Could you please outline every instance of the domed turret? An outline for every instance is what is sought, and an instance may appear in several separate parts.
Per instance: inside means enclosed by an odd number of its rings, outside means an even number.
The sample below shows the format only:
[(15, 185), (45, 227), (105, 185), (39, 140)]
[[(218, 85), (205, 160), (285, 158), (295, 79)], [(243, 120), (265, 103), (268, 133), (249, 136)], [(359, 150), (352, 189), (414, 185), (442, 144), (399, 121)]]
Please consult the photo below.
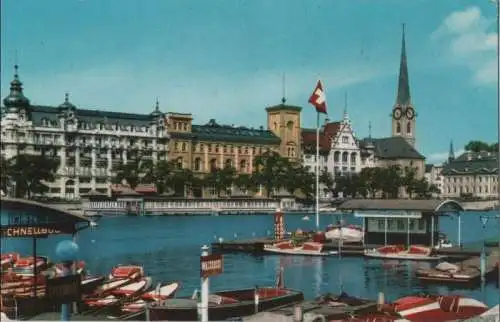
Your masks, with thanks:
[(69, 94), (67, 93), (65, 93), (65, 101), (61, 104), (59, 105), (59, 109), (64, 110), (75, 110), (76, 108), (76, 106), (72, 104), (69, 100)]
[(3, 99), (4, 106), (11, 112), (16, 112), (20, 108), (25, 108), (30, 106), (30, 100), (24, 96), (23, 92), (22, 83), (19, 79), (18, 72), (18, 65), (15, 65), (14, 68), (15, 69), (14, 78), (10, 84), (10, 92), (8, 96)]

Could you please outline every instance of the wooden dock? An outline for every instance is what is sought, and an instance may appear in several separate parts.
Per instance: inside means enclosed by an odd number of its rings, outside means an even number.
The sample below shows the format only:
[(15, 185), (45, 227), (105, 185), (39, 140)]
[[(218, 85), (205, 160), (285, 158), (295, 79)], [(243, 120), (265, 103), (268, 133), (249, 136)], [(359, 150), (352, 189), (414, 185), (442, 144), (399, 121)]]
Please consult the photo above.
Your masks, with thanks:
[[(254, 238), (252, 239), (231, 240), (229, 241), (215, 242), (211, 244), (213, 252), (220, 253), (231, 253), (240, 252), (254, 254), (264, 254), (264, 245), (270, 245), (276, 242), (273, 238)], [(324, 243), (324, 251), (340, 251), (342, 256), (363, 256), (365, 249), (370, 249), (379, 247), (383, 245), (364, 245), (361, 243), (343, 243), (340, 248), (336, 241), (328, 241)], [(443, 248), (435, 251), (438, 255), (442, 255), (453, 261), (463, 260), (480, 255), (480, 249), (463, 247), (452, 247), (448, 248)], [(304, 242), (308, 237), (304, 237)], [(302, 239), (295, 238), (295, 240), (300, 240)]]
[[(422, 282), (428, 283), (451, 284), (468, 286), (473, 287), (479, 285), (481, 278), (481, 265), (479, 256), (474, 256), (460, 262), (454, 263), (459, 270), (453, 270), (451, 269), (447, 271), (434, 268), (430, 269), (421, 269), (416, 272), (417, 278)], [(500, 254), (495, 251), (488, 255), (486, 259), (485, 276), (487, 280), (495, 276), (498, 271), (500, 263)]]

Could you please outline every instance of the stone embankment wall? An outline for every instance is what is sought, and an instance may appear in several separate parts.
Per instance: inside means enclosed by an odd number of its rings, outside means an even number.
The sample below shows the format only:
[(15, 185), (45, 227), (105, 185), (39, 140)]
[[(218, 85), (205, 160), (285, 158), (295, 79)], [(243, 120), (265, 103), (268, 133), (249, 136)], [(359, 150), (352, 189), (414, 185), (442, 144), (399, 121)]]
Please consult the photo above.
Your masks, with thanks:
[(497, 208), (498, 204), (498, 200), (481, 200), (479, 201), (464, 201), (460, 202), (466, 211), (476, 211), (489, 210)]

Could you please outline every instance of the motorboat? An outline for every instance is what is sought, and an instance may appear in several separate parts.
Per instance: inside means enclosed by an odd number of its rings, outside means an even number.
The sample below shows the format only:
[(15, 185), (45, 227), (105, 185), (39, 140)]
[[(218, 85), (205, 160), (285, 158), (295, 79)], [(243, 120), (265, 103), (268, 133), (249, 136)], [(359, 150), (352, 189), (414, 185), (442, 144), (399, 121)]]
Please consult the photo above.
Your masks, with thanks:
[[(84, 261), (79, 261), (77, 262), (72, 264), (70, 269), (72, 270), (75, 269), (76, 273), (82, 275), (84, 275), (86, 266)], [(59, 263), (55, 265), (56, 274), (60, 276), (61, 276), (64, 270), (64, 265), (63, 263)]]
[(474, 317), (484, 313), (488, 311), (488, 307), (483, 303), (474, 299), (460, 296), (450, 295), (448, 296), (409, 296), (401, 298), (396, 301), (391, 305), (394, 310), (404, 318), (411, 321), (430, 321), (437, 322), (454, 321), (466, 319)]
[(82, 278), (81, 283), (81, 293), (86, 294), (94, 292), (99, 286), (103, 284), (105, 277), (103, 276), (86, 276)]
[(14, 265), (14, 272), (16, 275), (27, 276), (33, 276), (35, 267), (39, 273), (46, 267), (48, 261), (47, 257), (39, 256), (38, 255), (36, 259), (32, 256), (29, 257), (19, 257), (16, 261)]
[(405, 260), (417, 261), (419, 260), (426, 261), (430, 261), (439, 260), (445, 257), (445, 256), (436, 255), (432, 254), (432, 249), (428, 247), (424, 246), (413, 245), (407, 248), (405, 246), (395, 245), (389, 245), (381, 247), (374, 249), (369, 249), (365, 250), (364, 254), (366, 257), (382, 259)]
[(288, 255), (314, 256), (330, 256), (338, 253), (335, 251), (323, 251), (323, 243), (313, 242), (306, 242), (299, 246), (294, 245), (293, 241), (283, 241), (270, 245), (264, 245), (264, 251), (274, 253)]
[(144, 276), (144, 270), (142, 266), (136, 265), (116, 265), (112, 270), (110, 276), (109, 274), (109, 279), (115, 279), (119, 278), (130, 279), (134, 280)]
[(144, 309), (148, 303), (158, 302), (174, 297), (176, 293), (180, 286), (180, 283), (176, 282), (165, 284), (163, 285), (159, 283), (156, 289), (143, 294), (140, 299), (130, 303), (124, 305), (122, 310), (126, 312), (138, 312)]
[(131, 279), (126, 278), (122, 278), (120, 279), (114, 279), (108, 280), (103, 283), (95, 289), (94, 294), (95, 295), (109, 294), (112, 291), (116, 289), (131, 283), (134, 281)]
[[(302, 292), (284, 288), (274, 287), (259, 287), (247, 289), (232, 290), (213, 293), (209, 297), (208, 317), (210, 321), (220, 321), (253, 315), (257, 311), (261, 312), (270, 310), (279, 307), (289, 306), (304, 301), (304, 296)], [(178, 298), (168, 299), (160, 303), (156, 302), (146, 305), (146, 313), (150, 321), (198, 321), (198, 300), (195, 295), (191, 298)]]

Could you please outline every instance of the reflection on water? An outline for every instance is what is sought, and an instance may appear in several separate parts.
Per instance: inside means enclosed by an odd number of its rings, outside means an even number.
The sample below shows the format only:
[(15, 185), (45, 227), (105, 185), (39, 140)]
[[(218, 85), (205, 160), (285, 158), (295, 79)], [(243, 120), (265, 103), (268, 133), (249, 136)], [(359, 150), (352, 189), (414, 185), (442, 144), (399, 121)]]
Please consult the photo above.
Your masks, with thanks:
[[(266, 231), (273, 228), (273, 216), (218, 216), (214, 217), (117, 217), (101, 219), (95, 230), (85, 230), (77, 237), (80, 248), (79, 258), (86, 261), (91, 272), (97, 274), (107, 274), (114, 265), (121, 263), (137, 263), (143, 265), (147, 274), (159, 281), (177, 280), (182, 282), (181, 295), (191, 296), (193, 290), (199, 287), (199, 258), (201, 245), (213, 242), (220, 237), (230, 241), (235, 234), (242, 239), (266, 235)], [(414, 276), (414, 271), (419, 268), (429, 266), (429, 263), (388, 261), (350, 257), (303, 257), (273, 255), (255, 256), (243, 254), (233, 254), (224, 256), (224, 274), (211, 279), (211, 289), (216, 290), (232, 288), (274, 285), (278, 268), (282, 265), (284, 269), (284, 282), (287, 287), (303, 290), (307, 298), (311, 298), (327, 292), (339, 293), (341, 288), (352, 295), (375, 299), (381, 290), (389, 301), (411, 293), (424, 292), (444, 294), (461, 293), (473, 296), (481, 301), (486, 297), (490, 305), (497, 302), (498, 291), (493, 284), (487, 285), (484, 290), (455, 290), (440, 286), (422, 286)], [(475, 215), (462, 216), (464, 231), (463, 241), (468, 242), (483, 238), (480, 220)], [(27, 254), (31, 252), (31, 239), (26, 239), (2, 240), (2, 251), (14, 250)], [(286, 227), (290, 232), (300, 227), (304, 230), (314, 229), (315, 221), (302, 221), (300, 215), (286, 216)], [(65, 237), (58, 236), (40, 240), (38, 244), (39, 253), (54, 258), (55, 245)], [(441, 223), (453, 240), (456, 230), (455, 222), (444, 218)], [(485, 238), (496, 237), (498, 232), (494, 226), (485, 230)], [(321, 225), (325, 226), (335, 221), (333, 216), (321, 216)]]

